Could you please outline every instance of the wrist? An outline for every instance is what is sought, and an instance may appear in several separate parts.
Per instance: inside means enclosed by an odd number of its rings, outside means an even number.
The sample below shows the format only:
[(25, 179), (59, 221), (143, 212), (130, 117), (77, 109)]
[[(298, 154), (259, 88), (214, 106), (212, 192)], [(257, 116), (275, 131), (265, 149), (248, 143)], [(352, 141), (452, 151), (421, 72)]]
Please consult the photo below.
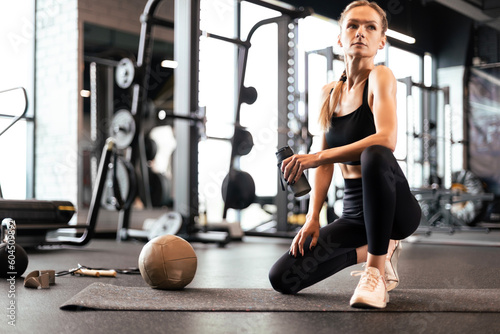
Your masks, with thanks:
[(319, 214), (313, 213), (310, 213), (306, 214), (306, 221), (312, 222), (310, 221), (317, 222), (319, 223)]
[(323, 164), (322, 163), (323, 151), (319, 151), (319, 152), (314, 153), (315, 161), (315, 167), (318, 167)]
[(328, 153), (327, 150), (322, 150), (316, 153), (316, 162), (317, 166), (320, 166), (329, 164), (333, 163), (332, 159), (328, 156), (331, 154), (331, 150), (333, 149), (328, 149)]

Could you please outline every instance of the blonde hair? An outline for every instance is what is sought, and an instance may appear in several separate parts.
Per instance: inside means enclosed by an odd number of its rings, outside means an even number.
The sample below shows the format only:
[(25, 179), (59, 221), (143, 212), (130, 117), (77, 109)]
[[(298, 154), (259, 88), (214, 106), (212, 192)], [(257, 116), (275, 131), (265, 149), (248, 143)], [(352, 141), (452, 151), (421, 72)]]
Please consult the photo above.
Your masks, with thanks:
[(357, 0), (359, 1), (354, 1), (347, 6), (341, 14), (340, 19), (339, 17), (338, 23), (340, 27), (340, 29), (342, 29), (342, 25), (345, 18), (345, 17), (350, 10), (357, 7), (367, 6), (375, 10), (379, 15), (381, 19), (382, 27), (382, 35), (386, 35), (385, 34), (388, 28), (388, 23), (386, 13), (377, 3), (368, 1), (366, 0)]
[[(339, 101), (343, 83), (346, 81), (346, 71), (344, 71), (332, 90), (327, 96), (322, 105), (319, 116), (319, 123), (321, 128), (326, 131), (330, 128), (330, 121), (337, 106)], [(344, 9), (338, 21), (341, 31), (343, 22), (348, 12), (355, 7), (367, 6), (375, 10), (380, 15), (382, 26), (382, 35), (384, 36), (388, 28), (388, 23), (385, 11), (376, 3), (365, 0), (359, 0), (351, 3)], [(330, 106), (330, 99), (332, 103)]]

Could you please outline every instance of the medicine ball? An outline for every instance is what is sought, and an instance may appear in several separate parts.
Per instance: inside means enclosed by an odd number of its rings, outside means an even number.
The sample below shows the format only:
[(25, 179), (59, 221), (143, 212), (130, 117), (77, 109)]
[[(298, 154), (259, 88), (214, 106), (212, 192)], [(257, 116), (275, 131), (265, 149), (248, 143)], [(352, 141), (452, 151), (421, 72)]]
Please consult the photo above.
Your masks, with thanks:
[(161, 235), (147, 242), (141, 251), (138, 262), (141, 275), (148, 285), (156, 289), (177, 290), (183, 288), (191, 282), (195, 275), (197, 267), (197, 257), (192, 246), (184, 239), (174, 235)]
[[(0, 246), (0, 277), (5, 278), (12, 276), (19, 277), (23, 275), (27, 268), (28, 264), (28, 256), (24, 248), (19, 245), (10, 245), (6, 243), (2, 243)], [(14, 273), (16, 274), (9, 274)]]

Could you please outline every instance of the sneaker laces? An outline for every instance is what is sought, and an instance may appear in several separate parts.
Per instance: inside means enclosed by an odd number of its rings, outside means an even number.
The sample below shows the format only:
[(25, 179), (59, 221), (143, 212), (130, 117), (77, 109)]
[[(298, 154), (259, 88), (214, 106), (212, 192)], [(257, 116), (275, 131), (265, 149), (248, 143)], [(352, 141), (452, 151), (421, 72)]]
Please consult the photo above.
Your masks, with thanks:
[(368, 271), (354, 271), (350, 273), (352, 277), (357, 276), (361, 276), (360, 283), (359, 281), (358, 286), (362, 286), (364, 290), (365, 289), (366, 289), (373, 292), (378, 284), (378, 280), (380, 276), (381, 277), (380, 275), (375, 275), (371, 273)]

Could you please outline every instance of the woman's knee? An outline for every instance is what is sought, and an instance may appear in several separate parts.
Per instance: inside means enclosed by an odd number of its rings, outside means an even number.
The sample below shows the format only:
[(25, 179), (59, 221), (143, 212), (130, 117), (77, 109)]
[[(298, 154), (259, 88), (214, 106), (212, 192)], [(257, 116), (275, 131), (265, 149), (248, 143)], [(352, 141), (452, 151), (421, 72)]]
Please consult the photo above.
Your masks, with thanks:
[(373, 160), (377, 161), (377, 160), (381, 159), (383, 161), (388, 160), (386, 159), (390, 157), (393, 155), (391, 150), (385, 146), (379, 145), (368, 146), (362, 153), (361, 156), (361, 162), (369, 162)]
[(388, 148), (384, 146), (378, 145), (374, 145), (367, 148), (362, 152), (361, 157), (361, 165), (365, 168), (369, 168), (371, 171), (374, 168), (385, 168), (389, 166), (392, 162), (393, 157), (392, 151)]
[(275, 264), (271, 269), (269, 273), (269, 278), (271, 285), (273, 289), (281, 293), (286, 294), (294, 294), (298, 292), (300, 285), (300, 280), (292, 274), (292, 272), (289, 267), (284, 270), (279, 265)]

